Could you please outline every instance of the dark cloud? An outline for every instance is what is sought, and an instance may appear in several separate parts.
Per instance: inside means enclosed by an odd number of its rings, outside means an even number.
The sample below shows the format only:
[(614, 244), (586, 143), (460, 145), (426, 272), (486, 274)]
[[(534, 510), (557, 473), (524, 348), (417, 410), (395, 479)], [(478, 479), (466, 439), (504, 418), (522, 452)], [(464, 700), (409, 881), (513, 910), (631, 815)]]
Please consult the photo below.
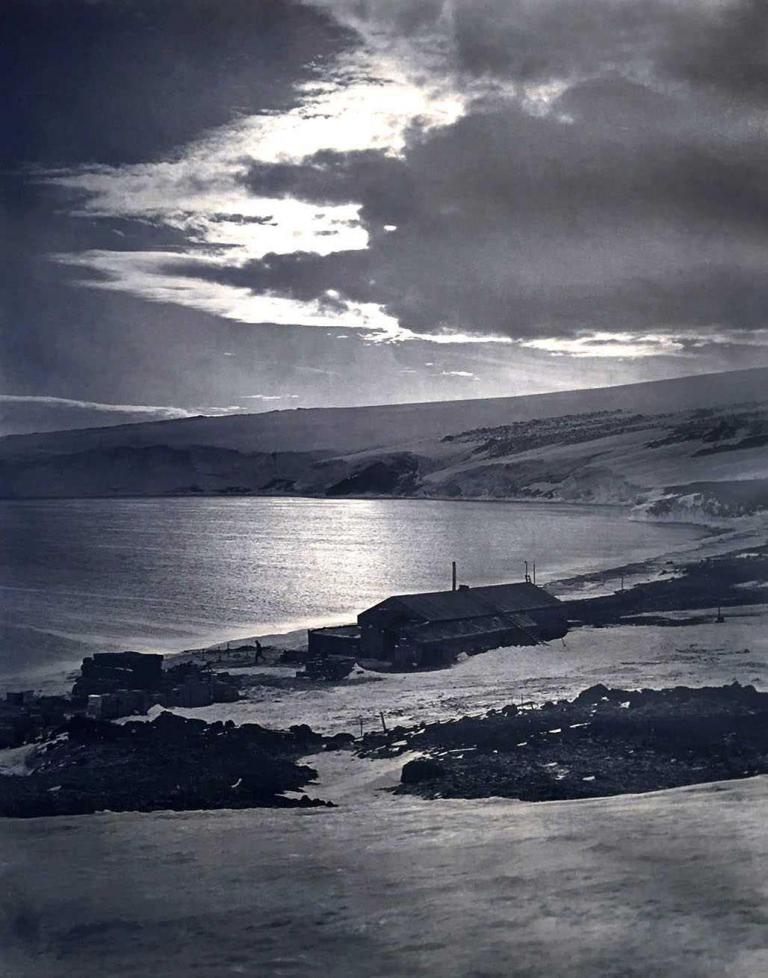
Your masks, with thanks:
[[(322, 207), (356, 201), (371, 242), (367, 251), (274, 254), (244, 265), (236, 251), (229, 268), (194, 258), (207, 241), (194, 222), (172, 228), (148, 212), (145, 220), (67, 216), (80, 201), (5, 174), (0, 354), (5, 392), (105, 403), (164, 405), (236, 404), (260, 390), (301, 391), (304, 405), (455, 396), (464, 372), (478, 374), (477, 395), (632, 379), (749, 363), (768, 302), (763, 268), (768, 238), (768, 144), (761, 116), (768, 91), (768, 3), (745, 0), (325, 0), (319, 5), (280, 0), (6, 0), (0, 11), (0, 29), (14, 44), (0, 71), (4, 93), (2, 153), (13, 168), (22, 162), (77, 170), (77, 163), (125, 164), (176, 158), (187, 141), (238, 116), (284, 110), (298, 104), (297, 82), (343, 78), (336, 54), (352, 50), (354, 28), (421, 83), (461, 87), (470, 97), (468, 114), (452, 125), (423, 132), (415, 120), (401, 157), (373, 150), (345, 153), (330, 148), (298, 162), (251, 163), (238, 188), (259, 197), (299, 199)], [(643, 367), (558, 360), (552, 370), (526, 348), (506, 346), (498, 362), (479, 364), (476, 349), (336, 340), (337, 331), (283, 326), (246, 326), (192, 309), (78, 285), (99, 275), (50, 263), (49, 254), (95, 251), (152, 251), (156, 269), (344, 310), (345, 301), (381, 303), (403, 326), (427, 335), (446, 328), (530, 340), (628, 332), (672, 335), (689, 359), (683, 366), (665, 353)], [(226, 224), (273, 225), (277, 219), (266, 205), (260, 215), (229, 213), (224, 202), (200, 218), (223, 229), (219, 258), (225, 253)], [(604, 350), (623, 346), (606, 335)], [(214, 189), (219, 174), (204, 172)]]
[(748, 330), (762, 327), (765, 292), (762, 257), (768, 238), (767, 142), (754, 136), (738, 140), (728, 128), (712, 132), (708, 107), (676, 92), (663, 92), (613, 73), (572, 86), (544, 115), (534, 115), (517, 103), (467, 115), (453, 125), (414, 138), (400, 161), (377, 154), (320, 154), (299, 165), (252, 166), (246, 181), (255, 193), (285, 194), (319, 203), (358, 199), (371, 236), (370, 250), (326, 256), (274, 255), (240, 269), (210, 271), (211, 278), (308, 300), (335, 288), (352, 300), (381, 302), (405, 326), (424, 333), (447, 327), (528, 339), (541, 335), (567, 336), (588, 329), (689, 330), (716, 323)]
[[(760, 256), (768, 228), (768, 192), (765, 187), (768, 141), (753, 124), (753, 103), (761, 92), (767, 7), (743, 0), (716, 6), (692, 2), (585, 0), (577, 5), (551, 0), (510, 4), (507, 0), (458, 0), (452, 3), (358, 5), (356, 15), (405, 35), (407, 29), (429, 38), (449, 24), (455, 70), (521, 84), (567, 80), (566, 90), (550, 104), (486, 98), (454, 125), (425, 134), (414, 131), (403, 160), (376, 153), (319, 153), (300, 164), (253, 164), (244, 182), (254, 194), (294, 197), (323, 204), (359, 201), (372, 244), (365, 254), (269, 256), (262, 262), (206, 274), (222, 281), (306, 299), (320, 298), (331, 288), (352, 300), (381, 302), (405, 326), (424, 333), (448, 327), (527, 339), (542, 335), (568, 336), (591, 329), (694, 330), (716, 323), (744, 330), (761, 328), (764, 291)], [(723, 92), (731, 97), (724, 113)]]
[(661, 50), (658, 63), (661, 71), (699, 87), (719, 92), (728, 98), (753, 103), (764, 103), (768, 98), (768, 5), (762, 0), (738, 0), (711, 6), (708, 12), (697, 11), (695, 16), (688, 17), (684, 24), (685, 28), (668, 37)]
[(753, 102), (768, 98), (768, 6), (761, 0), (578, 0), (444, 0), (401, 0), (397, 2), (339, 2), (340, 9), (355, 12), (351, 22), (369, 26), (372, 31), (385, 26), (399, 37), (415, 36), (421, 45), (430, 43), (452, 53), (451, 69), (467, 76), (490, 76), (520, 83), (543, 83), (555, 78), (585, 79), (616, 68), (631, 76), (682, 81)]
[(344, 294), (350, 300), (364, 302), (373, 300), (380, 294), (371, 278), (373, 271), (373, 257), (369, 251), (344, 251), (324, 256), (313, 253), (299, 252), (284, 255), (268, 254), (262, 260), (249, 262), (244, 265), (231, 268), (216, 266), (187, 259), (171, 258), (161, 266), (161, 271), (224, 284), (248, 288), (258, 294), (272, 293), (301, 301), (320, 299), (332, 304), (326, 293), (343, 285)]
[(319, 76), (328, 59), (349, 43), (350, 37), (321, 12), (290, 0), (77, 0), (4, 0), (0, 10), (0, 33), (7, 41), (0, 65), (0, 88), (4, 93), (0, 122), (3, 134), (1, 154), (6, 162), (58, 163), (95, 162), (115, 164), (153, 159), (204, 131), (246, 113), (284, 107), (295, 100), (294, 83)]
[(404, 161), (373, 150), (344, 153), (326, 150), (314, 154), (299, 164), (283, 163), (253, 163), (242, 181), (254, 195), (270, 197), (290, 197), (322, 204), (334, 204), (356, 201), (363, 202), (365, 209), (364, 217), (371, 222), (396, 223), (406, 218), (417, 204), (409, 168)]
[(492, 74), (507, 79), (530, 83), (589, 73), (607, 65), (638, 62), (656, 42), (660, 32), (667, 32), (680, 16), (673, 4), (643, 0), (627, 3), (616, 0), (580, 0), (577, 4), (561, 0), (523, 0), (514, 4), (501, 0), (460, 0), (452, 5), (458, 68), (473, 74)]

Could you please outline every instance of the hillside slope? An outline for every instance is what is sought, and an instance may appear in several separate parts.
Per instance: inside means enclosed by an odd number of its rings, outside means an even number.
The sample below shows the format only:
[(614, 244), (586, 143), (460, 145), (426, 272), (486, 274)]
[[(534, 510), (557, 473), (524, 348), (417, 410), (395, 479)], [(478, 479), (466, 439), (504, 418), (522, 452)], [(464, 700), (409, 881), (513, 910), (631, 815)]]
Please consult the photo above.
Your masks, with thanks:
[(95, 449), (164, 445), (171, 447), (202, 445), (245, 452), (294, 452), (321, 451), (338, 454), (398, 446), (407, 438), (413, 440), (442, 438), (446, 434), (522, 421), (609, 410), (641, 411), (657, 413), (723, 405), (760, 399), (768, 388), (768, 367), (628, 385), (513, 397), (339, 408), (298, 409), (249, 414), (150, 422), (29, 435), (11, 435), (0, 438), (0, 458), (36, 454), (67, 454)]
[(0, 439), (0, 495), (6, 498), (82, 496), (234, 494), (406, 495), (475, 498), (528, 497), (635, 505), (655, 516), (726, 515), (756, 511), (768, 504), (768, 368), (669, 381), (517, 398), (342, 409), (323, 409), (154, 423)]

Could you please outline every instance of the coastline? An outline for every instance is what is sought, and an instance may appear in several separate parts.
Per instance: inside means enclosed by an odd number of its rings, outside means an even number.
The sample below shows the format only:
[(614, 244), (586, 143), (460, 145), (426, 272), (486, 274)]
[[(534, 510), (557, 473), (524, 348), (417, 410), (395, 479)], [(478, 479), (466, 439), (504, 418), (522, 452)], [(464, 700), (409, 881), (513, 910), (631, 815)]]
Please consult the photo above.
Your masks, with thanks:
[[(760, 920), (743, 921), (743, 893), (762, 886), (768, 777), (763, 775), (608, 797), (529, 802), (495, 797), (470, 799), (392, 795), (404, 765), (424, 755), (412, 740), (425, 725), (439, 723), (453, 734), (458, 720), (572, 697), (600, 682), (617, 689), (748, 684), (768, 690), (768, 603), (728, 608), (723, 625), (707, 614), (676, 627), (654, 621), (572, 629), (564, 640), (532, 648), (499, 649), (462, 660), (447, 670), (418, 673), (358, 674), (334, 684), (282, 685), (274, 667), (248, 668), (247, 696), (236, 702), (167, 710), (172, 716), (228, 728), (280, 730), (307, 724), (323, 738), (380, 731), (382, 714), (397, 756), (371, 760), (348, 749), (306, 753), (296, 760), (316, 772), (306, 805), (286, 791), (285, 807), (109, 813), (4, 820), (3, 858), (15, 909), (0, 912), (15, 976), (62, 978), (98, 959), (100, 971), (117, 976), (153, 968), (172, 935), (174, 972), (223, 978), (237, 967), (304, 977), (323, 959), (330, 974), (380, 975), (366, 965), (385, 954), (393, 973), (464, 975), (477, 965), (456, 946), (452, 931), (476, 928), (479, 942), (492, 924), (517, 937), (519, 967), (563, 975), (620, 974), (631, 940), (633, 960), (644, 973), (661, 973), (678, 952), (680, 921), (697, 927), (702, 877), (718, 918), (738, 926), (743, 975), (760, 973), (766, 960)], [(704, 534), (677, 551), (651, 558), (635, 567), (639, 578), (669, 579), (671, 562), (696, 563), (765, 546), (765, 532), (741, 525), (723, 533)], [(621, 569), (614, 567), (556, 583), (583, 595), (612, 591)], [(696, 937), (698, 974), (712, 978), (723, 972), (708, 928)], [(627, 922), (613, 943), (585, 937), (584, 914), (596, 922), (619, 913)], [(28, 878), (24, 863), (30, 852), (45, 863), (48, 889), (44, 902)], [(304, 630), (261, 633), (260, 642), (291, 647)], [(187, 656), (214, 657), (227, 642), (168, 656), (177, 665)], [(636, 920), (651, 912), (655, 940), (637, 934)], [(531, 914), (557, 924), (557, 932), (530, 930)], [(24, 761), (18, 752), (6, 758), (15, 774)], [(18, 924), (19, 914), (36, 922), (31, 932)], [(150, 724), (163, 714), (159, 707), (145, 718)], [(508, 966), (507, 942), (498, 967)], [(337, 808), (309, 807), (323, 800)]]
[[(463, 495), (459, 496), (442, 494), (418, 495), (378, 493), (350, 494), (341, 496), (330, 496), (324, 493), (253, 492), (239, 493), (215, 492), (187, 493), (83, 495), (59, 496), (0, 497), (0, 503), (32, 503), (45, 502), (153, 500), (187, 500), (206, 499), (225, 500), (262, 499), (326, 501), (330, 503), (342, 501), (361, 502), (392, 501), (469, 503), (476, 504), (564, 506), (589, 510), (607, 509), (626, 513), (628, 518), (641, 522), (660, 524), (711, 527), (719, 524), (684, 518), (672, 519), (660, 517), (631, 516), (637, 505), (632, 503), (532, 496), (508, 496), (498, 497)], [(728, 522), (728, 518), (724, 517), (722, 522)]]
[[(29, 608), (36, 608), (38, 612), (34, 617), (28, 612), (17, 618), (7, 618), (5, 644), (11, 653), (15, 644), (21, 654), (7, 660), (2, 681), (4, 685), (19, 689), (22, 684), (53, 690), (52, 683), (61, 687), (69, 673), (78, 666), (83, 657), (97, 651), (118, 651), (132, 648), (144, 652), (159, 652), (178, 662), (191, 655), (199, 656), (207, 649), (219, 650), (228, 643), (233, 647), (258, 641), (263, 643), (285, 647), (306, 636), (297, 634), (312, 628), (339, 624), (354, 618), (359, 611), (378, 599), (369, 573), (366, 592), (357, 592), (355, 579), (347, 580), (343, 599), (331, 602), (332, 613), (328, 614), (321, 585), (315, 587), (310, 606), (303, 607), (300, 601), (285, 602), (285, 608), (275, 607), (284, 614), (273, 614), (272, 620), (259, 620), (259, 602), (254, 603), (252, 617), (239, 611), (248, 605), (235, 606), (237, 614), (219, 619), (208, 610), (198, 618), (193, 607), (187, 607), (181, 615), (176, 617), (169, 615), (157, 618), (157, 627), (132, 629), (121, 624), (119, 615), (133, 616), (139, 623), (144, 612), (138, 605), (121, 607), (121, 593), (116, 583), (112, 592), (115, 602), (113, 607), (109, 584), (104, 586), (101, 580), (86, 583), (84, 593), (88, 597), (87, 587), (93, 587), (95, 596), (103, 589), (105, 598), (101, 605), (93, 603), (94, 610), (99, 614), (104, 610), (103, 617), (94, 619), (96, 623), (89, 631), (87, 621), (83, 630), (77, 628), (77, 609), (73, 608), (73, 620), (39, 618), (41, 600), (32, 593), (29, 598), (35, 602)], [(668, 521), (642, 521), (642, 525), (654, 528), (646, 536), (641, 527), (628, 534), (620, 528), (627, 525), (622, 517), (626, 508), (592, 503), (573, 504), (550, 500), (465, 500), (473, 506), (479, 502), (494, 502), (516, 508), (518, 517), (526, 524), (526, 514), (541, 513), (541, 527), (550, 526), (549, 518), (542, 510), (562, 509), (563, 515), (555, 519), (567, 521), (569, 512), (575, 529), (582, 525), (580, 514), (602, 513), (606, 515), (597, 521), (605, 524), (605, 533), (610, 533), (615, 519), (619, 522), (620, 539), (626, 537), (631, 546), (631, 552), (640, 558), (639, 575), (657, 573), (657, 569), (646, 562), (662, 557), (675, 559), (696, 553), (702, 542), (711, 539), (716, 534), (724, 535), (722, 528), (690, 523), (676, 524), (684, 531), (675, 535), (678, 542), (671, 546), (665, 531)], [(614, 546), (611, 552), (601, 555), (599, 544), (594, 554), (585, 553), (586, 558), (591, 556), (586, 565), (599, 568), (592, 572), (592, 588), (598, 580), (601, 586), (610, 588), (620, 572), (620, 557), (624, 554), (620, 546)], [(551, 571), (549, 584), (557, 590), (561, 581), (565, 581), (569, 592), (573, 593), (588, 586), (588, 580), (573, 583), (574, 578), (567, 573), (580, 566), (580, 549), (572, 549), (571, 559), (561, 560)], [(394, 574), (390, 574), (389, 592), (420, 590), (422, 580), (430, 575), (428, 551), (424, 550), (419, 558), (420, 566), (409, 586), (398, 585)], [(367, 497), (360, 502), (373, 506), (393, 504), (412, 505), (417, 497), (396, 497), (386, 500), (381, 497)], [(444, 512), (427, 518), (425, 524), (428, 528), (434, 525), (439, 514), (452, 523), (453, 507), (447, 507), (444, 500), (424, 499), (437, 507), (444, 507)], [(497, 515), (489, 519), (481, 518), (480, 526), (515, 525), (498, 506), (493, 508)], [(141, 501), (154, 506), (158, 514), (168, 512), (167, 516), (158, 517), (158, 525), (162, 526), (165, 521), (175, 519), (171, 511), (166, 511), (161, 500), (141, 496)], [(463, 506), (461, 516), (455, 517), (465, 527), (470, 527), (469, 538), (464, 540), (465, 545), (471, 545), (472, 510)], [(238, 509), (241, 515), (235, 518), (234, 528), (247, 530), (251, 518), (244, 509)], [(92, 499), (78, 499), (78, 523), (90, 518), (87, 506)], [(295, 503), (302, 506), (302, 500), (292, 496), (283, 496), (286, 520), (290, 514), (290, 507)], [(132, 510), (128, 507), (120, 511), (118, 527), (128, 525), (132, 518)], [(270, 554), (266, 550), (261, 559), (261, 573), (269, 575)], [(286, 584), (284, 572), (281, 578), (263, 577), (272, 588)], [(393, 516), (387, 517), (394, 529), (402, 530), (396, 525), (401, 521), (400, 510), (398, 505)], [(305, 521), (309, 527), (312, 519), (324, 520), (324, 508), (319, 506), (316, 515), (310, 513)], [(338, 510), (345, 511), (348, 500), (326, 500)], [(476, 566), (471, 573), (477, 583), (490, 583), (489, 578), (484, 579)], [(115, 619), (119, 626), (112, 630), (108, 616), (114, 607), (117, 613)], [(220, 599), (223, 593), (219, 587), (217, 610), (227, 611), (226, 603)], [(547, 583), (547, 570), (539, 567), (540, 583)], [(131, 581), (123, 574), (120, 583), (130, 591)], [(152, 621), (153, 595), (146, 612), (148, 621)], [(418, 507), (412, 511), (416, 520), (421, 521), (419, 514), (426, 512)], [(228, 548), (219, 546), (216, 552), (226, 558)], [(351, 501), (350, 513), (360, 513), (355, 501)], [(184, 522), (189, 523), (192, 518), (191, 511), (185, 509)], [(21, 651), (30, 648), (30, 658), (22, 660)], [(106, 510), (105, 525), (110, 529), (110, 510)], [(69, 519), (64, 508), (62, 517), (57, 517), (57, 523)], [(57, 645), (62, 646), (62, 658), (57, 662)], [(590, 542), (585, 539), (579, 544), (579, 548), (590, 547)], [(234, 511), (226, 504), (221, 509), (224, 514)], [(499, 566), (494, 574), (506, 574), (507, 570)], [(313, 506), (316, 501), (305, 498), (303, 504)], [(301, 559), (301, 553), (291, 554), (290, 560)], [(43, 503), (45, 507), (56, 506), (55, 502), (50, 500)], [(19, 505), (36, 505), (37, 501), (23, 501)], [(38, 586), (30, 590), (40, 595), (44, 593)], [(518, 569), (513, 561), (513, 580)], [(269, 497), (263, 496), (258, 499), (269, 503)], [(216, 566), (211, 564), (210, 573), (216, 573)], [(246, 591), (242, 590), (241, 601), (247, 597)], [(402, 519), (411, 519), (404, 510)], [(61, 604), (63, 612), (68, 612), (66, 604)], [(408, 557), (400, 551), (395, 557)], [(119, 502), (109, 497), (107, 503)], [(150, 547), (154, 546), (153, 540), (147, 539)], [(357, 523), (364, 519), (358, 514)], [(451, 498), (452, 503), (463, 501)], [(248, 568), (244, 566), (242, 571), (247, 573)], [(104, 635), (103, 644), (98, 638)], [(490, 531), (484, 529), (486, 538)], [(133, 558), (132, 551), (125, 551)], [(496, 576), (492, 580), (504, 579)], [(234, 626), (226, 624), (231, 620)], [(467, 537), (467, 529), (462, 532)], [(517, 531), (512, 530), (513, 538)], [(158, 570), (166, 571), (157, 565)]]
[[(576, 597), (593, 597), (614, 592), (623, 576), (626, 588), (670, 575), (669, 565), (677, 561), (688, 562), (731, 553), (758, 543), (765, 539), (759, 528), (755, 527), (691, 524), (680, 521), (683, 525), (700, 527), (702, 532), (699, 538), (641, 561), (623, 565), (616, 565), (586, 574), (546, 581), (543, 585), (558, 597), (572, 599)], [(251, 645), (257, 641), (280, 648), (293, 648), (296, 642), (304, 640), (308, 629), (344, 624), (350, 617), (341, 615), (330, 619), (316, 620), (295, 628), (273, 632), (262, 631), (246, 636), (223, 640), (208, 645), (166, 653), (176, 662), (187, 661), (186, 657), (202, 657), (225, 650), (228, 645), (234, 650), (241, 646)], [(584, 504), (585, 508), (603, 504)], [(663, 520), (653, 521), (648, 522), (668, 523)]]

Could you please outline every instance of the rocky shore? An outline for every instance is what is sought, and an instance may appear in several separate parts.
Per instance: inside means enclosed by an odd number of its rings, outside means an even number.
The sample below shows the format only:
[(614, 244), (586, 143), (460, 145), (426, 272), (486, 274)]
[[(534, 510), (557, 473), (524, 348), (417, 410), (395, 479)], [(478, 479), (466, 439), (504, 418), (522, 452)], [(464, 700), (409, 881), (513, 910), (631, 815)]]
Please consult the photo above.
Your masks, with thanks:
[(0, 775), (0, 816), (23, 817), (84, 814), (105, 811), (197, 810), (227, 808), (321, 806), (326, 803), (298, 793), (316, 778), (316, 770), (297, 762), (304, 755), (346, 746), (352, 737), (322, 737), (303, 724), (284, 731), (266, 729), (256, 724), (208, 723), (163, 712), (152, 722), (130, 721), (121, 725), (79, 716), (71, 718), (55, 738), (31, 749), (27, 762), (30, 773), (23, 775)]
[(571, 701), (549, 702), (538, 709), (512, 705), (485, 715), (366, 735), (361, 753), (370, 757), (391, 757), (417, 750), (422, 756), (405, 764), (397, 791), (429, 798), (463, 798), (510, 797), (532, 802), (586, 798), (650, 791), (707, 782), (747, 777), (768, 772), (768, 694), (737, 684), (719, 687), (629, 690), (592, 686)]
[[(125, 653), (87, 658), (69, 697), (42, 697), (26, 692), (9, 693), (0, 720), (2, 745), (25, 756), (0, 775), (0, 816), (25, 817), (115, 811), (150, 811), (324, 805), (304, 792), (317, 779), (311, 756), (340, 747), (350, 751), (349, 764), (364, 766), (369, 758), (397, 758), (408, 751), (422, 755), (405, 765), (397, 792), (425, 797), (482, 798), (499, 795), (529, 801), (576, 799), (641, 792), (768, 773), (768, 696), (751, 685), (671, 686), (674, 682), (727, 683), (734, 677), (763, 687), (761, 613), (739, 618), (736, 607), (764, 603), (768, 568), (768, 544), (672, 563), (661, 577), (614, 593), (568, 601), (573, 628), (563, 649), (501, 650), (444, 678), (364, 675), (344, 679), (295, 674), (307, 659), (294, 634), (280, 644), (265, 641), (202, 650), (161, 663), (161, 657)], [(151, 721), (108, 721), (145, 711), (151, 705), (183, 712), (205, 711), (205, 720), (164, 712)], [(692, 626), (678, 642), (664, 626)], [(618, 687), (590, 686), (598, 677)], [(618, 688), (666, 684), (665, 689)], [(714, 625), (719, 606), (726, 622)], [(691, 663), (702, 660), (701, 679)], [(555, 676), (536, 684), (534, 676)]]
[(0, 816), (22, 817), (83, 814), (104, 811), (200, 810), (269, 807), (322, 806), (328, 803), (303, 793), (317, 778), (317, 771), (301, 761), (326, 751), (350, 751), (349, 764), (365, 766), (371, 759), (396, 759), (408, 753), (395, 794), (415, 794), (428, 799), (507, 797), (528, 801), (550, 801), (638, 793), (768, 773), (768, 695), (749, 685), (634, 690), (594, 685), (571, 700), (533, 704), (510, 704), (482, 715), (367, 733), (358, 739), (348, 732), (323, 737), (304, 723), (279, 731), (255, 723), (211, 722), (161, 712), (152, 722), (130, 720), (121, 724), (73, 716), (50, 741), (29, 746), (25, 774), (0, 774)]
[(670, 562), (665, 576), (658, 580), (637, 584), (631, 588), (600, 596), (566, 601), (568, 615), (574, 623), (593, 625), (620, 624), (633, 624), (638, 616), (657, 615), (661, 624), (665, 612), (709, 610), (764, 603), (766, 598), (765, 583), (768, 579), (768, 544), (763, 543), (744, 550), (682, 562)]

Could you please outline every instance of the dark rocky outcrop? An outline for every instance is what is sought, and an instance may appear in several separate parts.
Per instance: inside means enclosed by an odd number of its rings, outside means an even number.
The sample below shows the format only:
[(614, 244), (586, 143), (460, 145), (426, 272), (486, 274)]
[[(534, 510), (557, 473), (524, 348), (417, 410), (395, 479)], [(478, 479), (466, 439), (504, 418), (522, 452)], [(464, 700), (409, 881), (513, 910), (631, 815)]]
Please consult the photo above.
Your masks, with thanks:
[(408, 762), (404, 766), (401, 773), (401, 782), (404, 784), (419, 784), (434, 781), (442, 777), (445, 773), (445, 767), (438, 761), (432, 758), (419, 758)]
[(635, 616), (668, 611), (691, 611), (743, 605), (764, 603), (765, 593), (762, 583), (768, 580), (768, 545), (761, 545), (744, 552), (736, 552), (686, 563), (675, 567), (678, 575), (637, 585), (624, 591), (593, 598), (578, 599), (564, 602), (569, 619), (591, 625), (602, 625), (618, 623), (642, 623)]
[(297, 762), (302, 755), (322, 749), (324, 739), (304, 724), (285, 731), (267, 729), (256, 724), (208, 723), (163, 712), (152, 722), (130, 721), (120, 725), (79, 716), (70, 719), (60, 733), (67, 735), (40, 746), (32, 763), (33, 773), (26, 776), (0, 776), (0, 815), (19, 817), (84, 814), (100, 811), (140, 811), (297, 806), (325, 804), (307, 797), (285, 797), (285, 792), (298, 792), (315, 779), (316, 771)]
[(332, 497), (366, 494), (400, 494), (407, 495), (417, 488), (418, 459), (409, 453), (399, 453), (370, 462), (326, 489), (326, 495)]
[(721, 687), (626, 690), (597, 685), (581, 693), (575, 700), (544, 704), (541, 708), (492, 711), (483, 717), (465, 717), (455, 721), (434, 723), (418, 728), (366, 734), (361, 753), (368, 757), (396, 756), (416, 749), (425, 756), (404, 766), (398, 792), (411, 792), (427, 797), (512, 797), (530, 801), (585, 798), (647, 791), (768, 773), (768, 694), (736, 683)]
[(332, 751), (350, 749), (355, 739), (352, 734), (344, 733), (339, 733), (325, 738), (324, 746), (326, 751)]

